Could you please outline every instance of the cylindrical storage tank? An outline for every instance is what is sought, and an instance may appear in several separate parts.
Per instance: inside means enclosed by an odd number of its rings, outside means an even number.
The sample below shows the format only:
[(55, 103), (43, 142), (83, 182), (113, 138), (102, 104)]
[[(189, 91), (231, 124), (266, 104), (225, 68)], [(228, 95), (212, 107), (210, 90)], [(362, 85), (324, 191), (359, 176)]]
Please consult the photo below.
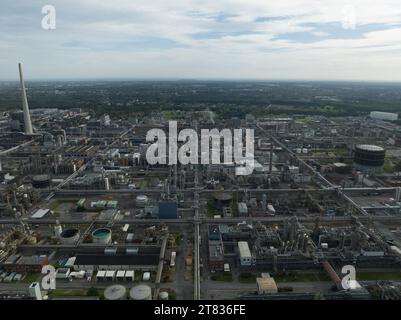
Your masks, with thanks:
[(145, 285), (137, 285), (139, 286), (134, 286), (130, 291), (130, 298), (133, 300), (150, 300), (152, 299), (151, 294), (151, 289), (149, 286)]
[(365, 171), (379, 171), (383, 168), (385, 157), (385, 149), (379, 146), (373, 145), (356, 145), (354, 152), (354, 165), (358, 170)]
[(161, 291), (159, 294), (160, 301), (161, 300), (167, 300), (169, 299), (169, 295), (168, 292), (165, 291)]
[(105, 190), (108, 191), (110, 190), (110, 185), (109, 178), (105, 177), (107, 178), (104, 178)]
[(32, 178), (32, 186), (35, 188), (46, 188), (50, 186), (50, 182), (51, 182), (50, 176), (46, 174), (41, 174), (43, 175), (37, 175)]
[(79, 239), (80, 235), (80, 233), (78, 229), (66, 229), (62, 231), (60, 235), (60, 240), (62, 244), (72, 244), (76, 243)]
[(111, 237), (112, 233), (111, 229), (107, 228), (101, 228), (94, 230), (92, 233), (92, 239), (93, 243), (102, 244), (109, 244), (111, 241)]
[(139, 207), (145, 207), (148, 203), (148, 197), (145, 195), (138, 195), (136, 198), (136, 205)]
[(127, 298), (127, 289), (122, 285), (113, 285), (108, 287), (107, 287), (104, 292), (104, 296), (106, 300), (126, 300)]
[(63, 230), (61, 225), (59, 224), (57, 224), (54, 228), (54, 232), (56, 237), (60, 237), (62, 233)]

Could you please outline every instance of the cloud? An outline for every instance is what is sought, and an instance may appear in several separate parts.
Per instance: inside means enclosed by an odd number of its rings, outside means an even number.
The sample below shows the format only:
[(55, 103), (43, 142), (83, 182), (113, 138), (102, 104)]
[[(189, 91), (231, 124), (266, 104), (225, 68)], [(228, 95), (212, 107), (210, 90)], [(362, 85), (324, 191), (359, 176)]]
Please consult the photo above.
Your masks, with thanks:
[[(41, 30), (41, 9), (48, 1), (20, 1), (2, 0), (0, 4), (0, 71), (0, 79), (17, 79), (16, 64), (20, 61), (25, 62), (26, 78), (113, 78), (126, 77), (130, 78), (179, 77), (221, 78), (340, 79), (401, 80), (400, 32), (401, 20), (401, 8), (398, 0), (283, 0), (279, 1), (245, 0), (117, 0), (113, 1), (89, 0), (51, 1), (57, 12), (57, 30)], [(388, 61), (391, 61), (393, 73), (389, 71)]]

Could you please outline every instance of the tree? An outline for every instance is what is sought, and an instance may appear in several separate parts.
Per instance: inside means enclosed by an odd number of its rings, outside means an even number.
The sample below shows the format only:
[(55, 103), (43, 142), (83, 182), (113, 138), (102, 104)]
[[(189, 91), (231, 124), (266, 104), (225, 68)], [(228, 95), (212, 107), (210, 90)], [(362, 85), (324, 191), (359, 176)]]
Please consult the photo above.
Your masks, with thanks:
[(93, 287), (92, 287), (90, 288), (89, 288), (86, 295), (89, 296), (99, 296), (99, 294), (98, 289), (97, 289)]
[(400, 172), (401, 170), (401, 161), (399, 161), (394, 165), (394, 169), (396, 172)]

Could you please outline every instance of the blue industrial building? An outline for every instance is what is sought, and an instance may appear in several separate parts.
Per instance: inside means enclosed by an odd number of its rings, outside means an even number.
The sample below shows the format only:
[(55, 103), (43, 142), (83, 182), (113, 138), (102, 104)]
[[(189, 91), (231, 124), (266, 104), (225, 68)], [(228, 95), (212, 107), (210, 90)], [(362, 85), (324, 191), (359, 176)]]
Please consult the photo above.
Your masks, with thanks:
[(165, 201), (159, 203), (159, 218), (162, 219), (176, 219), (178, 218), (177, 207), (177, 203), (172, 201)]
[(219, 225), (215, 224), (210, 224), (212, 225), (208, 225), (208, 239), (211, 240), (220, 240), (221, 238), (221, 234)]

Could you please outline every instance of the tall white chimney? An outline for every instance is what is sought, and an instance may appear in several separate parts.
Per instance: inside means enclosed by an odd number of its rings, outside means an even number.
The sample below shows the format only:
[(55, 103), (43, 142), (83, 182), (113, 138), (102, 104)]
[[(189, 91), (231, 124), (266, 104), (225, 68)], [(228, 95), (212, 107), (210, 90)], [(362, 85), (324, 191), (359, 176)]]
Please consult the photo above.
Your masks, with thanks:
[(22, 101), (24, 115), (25, 133), (29, 134), (33, 134), (33, 132), (31, 120), (30, 116), (28, 103), (27, 99), (26, 92), (23, 75), (21, 62), (17, 65), (19, 66), (19, 71), (21, 87)]

